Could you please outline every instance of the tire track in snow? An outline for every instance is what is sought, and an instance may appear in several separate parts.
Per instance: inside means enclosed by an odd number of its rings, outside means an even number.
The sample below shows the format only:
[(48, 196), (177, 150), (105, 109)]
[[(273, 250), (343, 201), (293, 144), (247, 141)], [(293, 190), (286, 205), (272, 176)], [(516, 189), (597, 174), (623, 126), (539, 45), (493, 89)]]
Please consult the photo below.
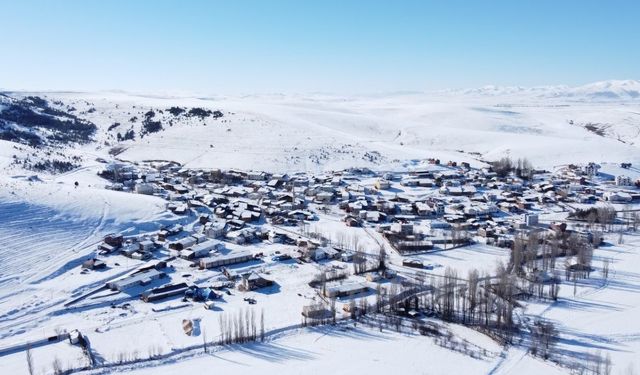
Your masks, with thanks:
[(59, 261), (54, 263), (28, 278), (26, 281), (32, 284), (37, 284), (55, 277), (78, 265), (85, 255), (77, 256), (79, 252), (99, 243), (100, 241), (100, 234), (103, 232), (108, 214), (110, 204), (101, 192), (100, 197), (103, 201), (99, 218), (90, 233), (73, 245), (69, 249), (64, 257), (59, 257)]

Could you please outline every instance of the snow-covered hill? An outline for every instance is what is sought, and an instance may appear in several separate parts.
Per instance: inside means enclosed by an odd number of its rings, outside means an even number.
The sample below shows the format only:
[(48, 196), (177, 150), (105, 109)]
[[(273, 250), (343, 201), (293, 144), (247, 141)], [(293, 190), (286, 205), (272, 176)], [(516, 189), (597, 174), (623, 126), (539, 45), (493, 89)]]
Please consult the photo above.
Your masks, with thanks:
[[(640, 83), (636, 81), (607, 81), (573, 88), (561, 86), (529, 88), (485, 87), (481, 89), (430, 93), (403, 93), (369, 96), (291, 95), (256, 95), (237, 97), (142, 96), (117, 92), (82, 93), (57, 92), (35, 93), (12, 92), (3, 97), (0, 130), (0, 138), (15, 144), (3, 142), (0, 162), (12, 173), (25, 168), (33, 168), (36, 161), (48, 158), (70, 163), (43, 166), (49, 170), (63, 170), (83, 165), (87, 160), (114, 155), (127, 160), (161, 159), (178, 161), (192, 167), (221, 167), (280, 171), (336, 169), (357, 166), (380, 168), (398, 167), (412, 160), (435, 156), (445, 159), (493, 160), (506, 155), (529, 158), (536, 166), (547, 167), (571, 162), (600, 161), (638, 161), (637, 145), (640, 140)], [(87, 127), (78, 137), (62, 138), (58, 129), (37, 124), (42, 118), (30, 116), (25, 123), (7, 111), (22, 103), (29, 110), (61, 121), (74, 121)]]
[(640, 81), (634, 80), (614, 80), (612, 81), (607, 81), (597, 82), (574, 88), (567, 88), (563, 90), (558, 90), (554, 96), (561, 97), (594, 100), (636, 100), (640, 99)]
[(448, 91), (448, 93), (468, 96), (491, 97), (495, 97), (516, 96), (523, 99), (534, 99), (538, 98), (543, 99), (563, 99), (575, 102), (578, 101), (597, 102), (610, 101), (633, 101), (640, 100), (640, 81), (634, 80), (609, 80), (597, 82), (575, 87), (563, 85), (531, 87), (513, 86), (498, 86), (490, 85), (478, 88)]

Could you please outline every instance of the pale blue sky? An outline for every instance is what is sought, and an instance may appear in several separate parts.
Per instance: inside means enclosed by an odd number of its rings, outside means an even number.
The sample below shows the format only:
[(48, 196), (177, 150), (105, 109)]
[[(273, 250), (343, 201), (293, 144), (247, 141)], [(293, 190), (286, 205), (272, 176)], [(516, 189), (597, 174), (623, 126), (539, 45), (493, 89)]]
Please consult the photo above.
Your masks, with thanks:
[(85, 90), (120, 89), (134, 91), (177, 90), (206, 93), (317, 92), (354, 93), (472, 87), (489, 84), (508, 85), (580, 84), (607, 79), (640, 79), (640, 1), (537, 0), (399, 1), (350, 0), (330, 1), (229, 0), (225, 1), (63, 0), (48, 1), (0, 0), (0, 89), (56, 89)]

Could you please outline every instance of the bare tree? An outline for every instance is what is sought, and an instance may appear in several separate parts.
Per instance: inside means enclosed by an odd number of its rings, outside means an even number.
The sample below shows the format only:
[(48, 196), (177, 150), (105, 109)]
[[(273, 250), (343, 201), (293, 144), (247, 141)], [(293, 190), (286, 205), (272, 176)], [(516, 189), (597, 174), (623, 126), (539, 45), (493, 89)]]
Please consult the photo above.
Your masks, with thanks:
[(514, 270), (514, 272), (518, 273), (521, 271), (524, 260), (524, 254), (525, 244), (524, 239), (522, 235), (517, 235), (513, 242), (511, 254), (510, 263)]
[(587, 222), (588, 224), (588, 228), (591, 229), (592, 229), (594, 225), (598, 220), (598, 216), (597, 211), (595, 212), (591, 210), (590, 210), (586, 217)]
[(532, 354), (539, 356), (545, 359), (549, 358), (559, 338), (558, 332), (553, 323), (547, 321), (537, 320), (531, 328), (531, 350)]
[(386, 269), (386, 251), (383, 245), (381, 245), (379, 249), (378, 260), (378, 271), (384, 272)]
[(367, 265), (367, 261), (366, 256), (363, 252), (359, 251), (356, 251), (354, 255), (353, 260), (354, 273), (356, 274), (360, 274), (366, 272)]
[(55, 357), (53, 362), (52, 365), (52, 369), (54, 374), (56, 375), (60, 375), (64, 373), (64, 369), (63, 371), (61, 360), (60, 362), (59, 358)]
[(603, 366), (604, 362), (604, 358), (602, 357), (602, 353), (598, 350), (593, 357), (593, 370), (592, 368), (593, 373), (598, 375), (602, 374)]
[(455, 311), (455, 307), (456, 285), (457, 275), (456, 271), (448, 267), (447, 266), (441, 287), (441, 315), (444, 320), (453, 320)]
[(206, 354), (208, 351), (207, 346), (206, 331), (204, 327), (201, 328), (202, 333), (203, 343), (203, 350)]
[(636, 212), (635, 212), (632, 217), (631, 220), (631, 226), (633, 231), (635, 232), (640, 224), (640, 213)]
[(335, 298), (331, 298), (330, 305), (331, 316), (332, 320), (332, 324), (336, 324), (336, 317), (337, 313), (336, 306), (336, 302)]
[(580, 268), (583, 277), (587, 277), (588, 279), (590, 273), (593, 254), (593, 250), (591, 246), (587, 244), (583, 244), (585, 245), (580, 247), (577, 256), (577, 262)]
[(609, 274), (610, 261), (609, 258), (605, 258), (602, 262), (602, 274), (604, 279), (607, 279)]
[(264, 314), (264, 309), (261, 310), (260, 325), (260, 339), (263, 343), (265, 339), (265, 330), (264, 323), (265, 325)]
[(380, 313), (382, 309), (383, 304), (382, 297), (382, 286), (378, 283), (376, 287), (376, 296), (375, 309), (376, 313)]
[(604, 231), (607, 227), (610, 231), (616, 217), (616, 211), (611, 205), (607, 205), (602, 207), (598, 207), (597, 212), (598, 216), (598, 220)]
[(26, 358), (28, 366), (28, 370), (30, 375), (34, 375), (35, 371), (33, 362), (33, 358), (32, 353), (31, 346), (28, 346), (26, 352)]
[(468, 306), (469, 314), (469, 319), (473, 324), (475, 317), (475, 311), (478, 304), (478, 298), (479, 272), (475, 269), (469, 271), (468, 278), (468, 286), (467, 290), (469, 302)]
[(559, 292), (560, 286), (560, 280), (558, 277), (554, 277), (550, 286), (549, 294), (550, 298), (554, 300), (554, 301), (557, 300)]
[(611, 375), (612, 367), (612, 363), (611, 358), (609, 353), (607, 353), (604, 361), (603, 374), (606, 375)]

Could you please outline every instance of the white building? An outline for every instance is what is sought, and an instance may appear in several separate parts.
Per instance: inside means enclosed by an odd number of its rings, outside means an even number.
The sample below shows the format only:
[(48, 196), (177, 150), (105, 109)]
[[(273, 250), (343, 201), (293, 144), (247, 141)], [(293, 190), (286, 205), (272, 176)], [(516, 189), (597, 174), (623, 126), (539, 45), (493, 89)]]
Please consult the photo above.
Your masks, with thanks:
[(615, 202), (621, 202), (619, 203), (629, 202), (633, 199), (632, 198), (630, 194), (623, 192), (608, 191), (603, 194), (603, 196), (606, 201)]
[(619, 175), (615, 177), (615, 184), (618, 186), (628, 186), (633, 185), (632, 179), (628, 176), (624, 175)]
[(582, 168), (583, 173), (591, 177), (596, 176), (601, 166), (593, 162), (590, 162)]
[(155, 188), (153, 184), (147, 183), (138, 183), (140, 184), (136, 184), (135, 189), (136, 193), (141, 194), (149, 195), (153, 195), (155, 191)]
[(391, 185), (389, 181), (385, 179), (378, 179), (375, 183), (375, 188), (378, 190), (385, 190), (390, 189)]
[(218, 238), (223, 236), (225, 232), (226, 222), (222, 221), (214, 221), (216, 222), (207, 223), (205, 226), (204, 233), (207, 237), (212, 238)]

